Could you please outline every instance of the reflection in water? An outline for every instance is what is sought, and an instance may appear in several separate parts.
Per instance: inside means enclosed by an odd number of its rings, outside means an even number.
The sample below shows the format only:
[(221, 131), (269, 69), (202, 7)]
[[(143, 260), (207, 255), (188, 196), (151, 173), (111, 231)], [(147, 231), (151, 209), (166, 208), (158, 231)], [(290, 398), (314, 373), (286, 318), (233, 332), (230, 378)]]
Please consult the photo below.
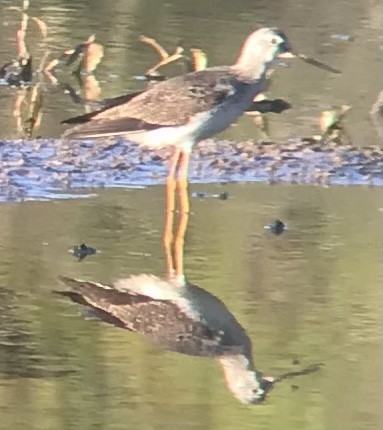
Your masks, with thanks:
[[(103, 46), (95, 41), (95, 36), (91, 35), (88, 39), (71, 49), (67, 50), (58, 58), (53, 59), (46, 65), (50, 52), (45, 44), (48, 32), (48, 28), (45, 22), (41, 18), (29, 15), (29, 1), (24, 1), (21, 8), (12, 7), (21, 12), (21, 19), (19, 29), (15, 31), (16, 50), (17, 58), (4, 64), (0, 68), (0, 84), (18, 88), (13, 109), (13, 116), (16, 120), (16, 130), (21, 136), (31, 138), (33, 133), (41, 126), (43, 101), (43, 93), (53, 88), (59, 84), (61, 89), (69, 94), (73, 102), (84, 104), (87, 113), (90, 109), (89, 104), (100, 97), (101, 91), (98, 81), (93, 74), (104, 55)], [(37, 67), (33, 67), (32, 56), (26, 39), (29, 21), (34, 22), (37, 26), (44, 51)], [(69, 83), (61, 84), (56, 73), (57, 66), (73, 67), (72, 73), (77, 79), (79, 86), (83, 92), (83, 96), (79, 96)]]
[(18, 304), (20, 297), (12, 290), (0, 286), (0, 374), (2, 379), (37, 378), (43, 378), (60, 377), (72, 373), (72, 371), (64, 369), (58, 367), (55, 361), (41, 355), (40, 346), (29, 321), (20, 317), (22, 304)]
[(301, 371), (287, 373), (276, 378), (265, 376), (255, 368), (252, 355), (252, 343), (245, 330), (219, 298), (186, 280), (183, 269), (183, 248), (188, 219), (188, 213), (180, 213), (175, 235), (173, 240), (173, 211), (167, 211), (165, 224), (164, 239), (167, 278), (163, 279), (153, 275), (145, 274), (118, 280), (111, 285), (107, 285), (64, 277), (60, 278), (71, 290), (56, 292), (67, 297), (75, 302), (90, 308), (90, 315), (109, 324), (131, 331), (141, 333), (156, 345), (172, 351), (195, 356), (204, 356), (216, 358), (222, 367), (228, 388), (238, 400), (245, 404), (254, 404), (263, 401), (274, 383), (299, 375), (310, 373), (319, 369), (319, 365), (311, 366)]

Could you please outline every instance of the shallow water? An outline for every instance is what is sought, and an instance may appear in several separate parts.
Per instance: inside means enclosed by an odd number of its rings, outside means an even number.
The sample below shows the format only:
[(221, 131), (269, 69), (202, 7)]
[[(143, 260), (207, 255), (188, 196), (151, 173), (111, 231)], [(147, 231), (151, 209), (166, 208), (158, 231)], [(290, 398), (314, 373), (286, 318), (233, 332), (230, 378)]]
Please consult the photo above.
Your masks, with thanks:
[[(323, 361), (324, 367), (320, 371), (278, 383), (264, 404), (250, 407), (239, 404), (226, 388), (220, 369), (214, 361), (158, 350), (139, 336), (84, 319), (80, 308), (52, 294), (53, 289), (63, 288), (57, 281), (58, 274), (107, 282), (130, 274), (164, 274), (165, 259), (162, 248), (165, 168), (162, 159), (146, 153), (146, 160), (136, 154), (126, 159), (118, 151), (129, 150), (117, 142), (112, 151), (93, 150), (86, 142), (71, 148), (78, 156), (73, 164), (59, 165), (61, 119), (84, 112), (80, 105), (75, 105), (61, 87), (42, 80), (44, 103), (41, 127), (34, 133), (50, 139), (19, 141), (14, 109), (20, 90), (0, 86), (1, 200), (50, 200), (0, 204), (0, 429), (375, 429), (382, 427), (382, 201), (380, 188), (332, 186), (328, 188), (307, 185), (224, 184), (226, 181), (253, 181), (254, 169), (243, 160), (226, 172), (209, 165), (218, 157), (196, 149), (190, 177), (196, 182), (220, 182), (221, 185), (192, 184), (190, 191), (207, 198), (194, 198), (185, 244), (185, 273), (190, 280), (223, 300), (252, 338), (256, 368), (274, 376)], [(318, 112), (345, 103), (354, 106), (346, 118), (346, 131), (355, 146), (380, 144), (368, 113), (381, 87), (381, 2), (159, 1), (158, 0), (106, 2), (44, 0), (30, 4), (30, 14), (45, 18), (50, 31), (45, 43), (39, 38), (31, 22), (27, 40), (37, 65), (44, 52), (50, 50), (51, 58), (74, 46), (94, 32), (105, 47), (105, 56), (95, 75), (101, 87), (101, 97), (113, 97), (140, 86), (131, 77), (141, 74), (156, 61), (155, 53), (140, 44), (138, 37), (142, 32), (157, 38), (170, 51), (182, 37), (187, 44), (203, 48), (213, 66), (233, 62), (243, 38), (258, 25), (278, 25), (288, 34), (295, 48), (342, 70), (342, 75), (333, 75), (298, 61), (281, 68), (273, 75), (270, 96), (287, 99), (295, 108), (270, 118), (271, 138), (284, 143), (282, 154), (287, 160), (275, 173), (278, 180), (271, 180), (267, 170), (274, 159), (264, 154), (260, 157), (257, 181), (314, 183), (302, 173), (330, 172), (333, 161), (340, 162), (331, 184), (382, 185), (381, 156), (375, 164), (350, 148), (336, 148), (333, 153), (284, 154), (288, 140), (318, 134)], [(19, 12), (8, 9), (15, 4), (10, 0), (0, 2), (0, 66), (15, 55), (14, 37), (20, 18)], [(252, 120), (245, 116), (237, 125), (216, 138), (240, 142), (261, 137)], [(100, 251), (79, 263), (67, 250), (84, 242)], [(290, 229), (278, 237), (263, 229), (263, 226), (280, 217)], [(58, 74), (61, 84), (69, 83), (79, 90), (78, 82), (64, 70)], [(120, 185), (152, 185), (142, 188), (109, 189)], [(213, 197), (225, 192), (230, 196), (224, 201)], [(138, 169), (129, 171), (129, 164), (139, 160)], [(169, 67), (169, 75), (180, 73), (179, 67)]]
[[(30, 3), (30, 15), (42, 17), (46, 22), (49, 30), (47, 40), (41, 40), (33, 22), (29, 23), (27, 43), (34, 59), (36, 69), (45, 51), (50, 51), (49, 59), (57, 58), (64, 50), (72, 48), (94, 32), (105, 48), (105, 57), (96, 72), (103, 98), (117, 96), (140, 86), (132, 77), (143, 73), (157, 61), (156, 53), (137, 39), (142, 32), (156, 38), (171, 52), (179, 39), (183, 39), (186, 47), (198, 46), (207, 52), (210, 65), (230, 64), (235, 58), (245, 36), (257, 26), (276, 25), (285, 30), (296, 50), (325, 62), (342, 71), (342, 75), (334, 75), (296, 60), (281, 68), (273, 76), (270, 92), (271, 97), (287, 99), (294, 108), (280, 115), (270, 115), (271, 138), (279, 141), (318, 134), (318, 117), (320, 112), (331, 107), (346, 104), (354, 106), (346, 118), (346, 129), (354, 145), (360, 146), (380, 143), (369, 116), (371, 107), (381, 89), (381, 54), (382, 47), (381, 28), (382, 12), (379, 1), (359, 1), (352, 4), (348, 1), (293, 1), (280, 6), (280, 2), (239, 0), (234, 3), (230, 0), (193, 1), (179, 0), (159, 1), (155, 0), (114, 2), (112, 7), (101, 2), (90, 2), (63, 0), (44, 0)], [(78, 83), (66, 70), (58, 74), (60, 85), (53, 85), (43, 78), (43, 110), (42, 125), (34, 134), (46, 137), (58, 137), (62, 131), (61, 120), (83, 112), (83, 108), (73, 103), (64, 91), (64, 84), (68, 83), (80, 91)], [(15, 58), (15, 31), (19, 28), (20, 13), (8, 8), (15, 5), (15, 1), (5, 0), (0, 3), (0, 22), (2, 36), (0, 42), (0, 64)], [(0, 86), (1, 113), (0, 120), (0, 138), (20, 138), (13, 112), (19, 91)], [(223, 135), (238, 140), (261, 137), (251, 118), (243, 117), (237, 127), (233, 127)], [(164, 70), (169, 75), (180, 73), (180, 67), (174, 66)], [(351, 36), (351, 41), (338, 36)]]
[[(382, 216), (379, 189), (237, 184), (223, 186), (193, 185), (191, 191), (215, 194), (226, 191), (231, 195), (227, 201), (211, 198), (193, 200), (185, 248), (185, 271), (189, 279), (222, 299), (246, 329), (253, 342), (256, 366), (268, 374), (275, 375), (319, 362), (325, 362), (325, 367), (316, 373), (285, 381), (275, 387), (263, 405), (250, 407), (239, 404), (226, 389), (220, 369), (212, 360), (157, 350), (138, 335), (83, 319), (79, 307), (55, 296), (50, 291), (61, 288), (56, 278), (60, 274), (106, 282), (129, 274), (148, 273), (164, 275), (164, 261), (161, 242), (163, 222), (163, 186), (139, 190), (98, 190), (98, 197), (85, 200), (17, 203), (0, 206), (0, 393), (1, 429), (94, 428), (112, 429), (181, 428), (220, 429), (240, 428), (279, 429), (376, 429), (382, 426), (382, 400), (381, 281), (380, 258), (382, 246), (381, 226)], [(79, 263), (66, 250), (83, 241), (101, 251)], [(281, 218), (290, 228), (280, 236), (273, 236), (262, 227), (275, 218)]]

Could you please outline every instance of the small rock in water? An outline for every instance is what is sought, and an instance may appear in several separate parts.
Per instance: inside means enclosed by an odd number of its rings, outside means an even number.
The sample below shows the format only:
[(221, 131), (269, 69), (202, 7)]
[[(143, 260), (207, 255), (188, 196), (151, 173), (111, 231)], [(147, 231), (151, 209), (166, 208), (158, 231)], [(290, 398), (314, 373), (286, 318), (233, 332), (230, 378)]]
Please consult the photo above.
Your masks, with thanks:
[(333, 34), (332, 33), (331, 38), (336, 40), (341, 41), (349, 42), (354, 41), (354, 37), (350, 35), (344, 34)]
[(229, 197), (229, 193), (227, 191), (217, 194), (213, 194), (202, 192), (194, 192), (190, 195), (194, 198), (202, 199), (207, 198), (217, 198), (221, 200), (227, 200)]
[(277, 219), (265, 226), (264, 227), (265, 229), (270, 230), (273, 234), (278, 235), (282, 234), (284, 231), (288, 229), (288, 228), (281, 220)]
[(201, 192), (193, 192), (191, 196), (194, 198), (203, 199), (207, 197), (208, 196), (207, 193)]
[(69, 252), (80, 261), (84, 259), (88, 256), (93, 255), (97, 253), (97, 249), (88, 246), (84, 243), (83, 243), (79, 246), (72, 246), (74, 247), (67, 252)]
[(162, 75), (155, 72), (155, 73), (144, 75), (140, 75), (134, 76), (134, 79), (138, 81), (155, 81), (153, 82), (163, 81), (167, 78), (166, 77)]

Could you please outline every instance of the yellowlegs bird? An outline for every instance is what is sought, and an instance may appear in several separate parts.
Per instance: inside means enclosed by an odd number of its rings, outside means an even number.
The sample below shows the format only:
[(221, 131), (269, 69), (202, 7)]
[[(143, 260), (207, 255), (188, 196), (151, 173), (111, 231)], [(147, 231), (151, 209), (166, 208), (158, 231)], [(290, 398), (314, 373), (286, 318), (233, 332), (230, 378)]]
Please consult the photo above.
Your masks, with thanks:
[[(190, 153), (194, 144), (226, 129), (251, 107), (255, 96), (265, 89), (267, 72), (277, 57), (293, 57), (290, 45), (284, 33), (276, 28), (262, 28), (250, 34), (245, 41), (234, 65), (208, 68), (204, 70), (190, 73), (161, 82), (142, 93), (125, 101), (124, 97), (114, 106), (64, 121), (64, 123), (78, 124), (64, 133), (63, 137), (69, 139), (100, 138), (100, 137), (124, 135), (131, 141), (150, 148), (160, 148), (166, 146), (174, 146), (174, 153), (170, 166), (167, 182), (167, 210), (174, 210), (174, 194), (176, 185), (181, 195), (185, 196), (180, 190), (187, 187), (187, 172)], [(189, 202), (186, 194), (186, 199), (180, 199), (180, 211), (189, 212)]]
[(98, 283), (67, 278), (61, 278), (63, 282), (69, 286), (71, 290), (58, 292), (74, 301), (91, 309), (91, 313), (100, 320), (124, 329), (142, 334), (157, 346), (184, 354), (216, 358), (222, 366), (228, 387), (237, 399), (246, 404), (257, 403), (263, 400), (273, 383), (274, 378), (264, 376), (255, 369), (252, 357), (252, 344), (245, 331), (222, 301), (202, 288), (180, 279), (164, 280), (153, 275), (138, 275), (125, 279), (121, 279), (112, 285), (106, 285)]
[[(69, 298), (73, 301), (87, 307), (90, 314), (102, 321), (123, 329), (142, 334), (153, 343), (165, 349), (189, 355), (210, 357), (216, 359), (222, 367), (228, 388), (239, 401), (245, 404), (261, 403), (275, 384), (285, 379), (314, 372), (321, 368), (321, 363), (312, 365), (302, 370), (290, 372), (275, 377), (265, 376), (255, 368), (252, 353), (252, 342), (245, 330), (221, 300), (205, 290), (187, 281), (184, 275), (183, 262), (184, 237), (187, 227), (189, 215), (185, 212), (179, 212), (174, 239), (171, 243), (165, 242), (166, 269), (167, 277), (163, 279), (150, 274), (144, 274), (121, 279), (110, 285), (61, 277), (62, 281), (69, 287), (67, 291), (55, 291), (59, 294)], [(167, 213), (164, 237), (173, 236), (167, 229), (173, 229), (174, 211)]]
[[(273, 386), (274, 378), (263, 376), (254, 366), (252, 355), (252, 343), (244, 329), (222, 301), (205, 290), (187, 281), (183, 272), (183, 244), (188, 221), (188, 213), (179, 212), (176, 232), (173, 243), (165, 245), (167, 278), (163, 279), (153, 275), (144, 274), (121, 279), (110, 285), (61, 277), (62, 281), (70, 288), (66, 291), (55, 291), (59, 294), (68, 297), (73, 301), (87, 307), (91, 315), (102, 321), (127, 330), (140, 333), (156, 345), (169, 350), (190, 355), (216, 358), (222, 366), (228, 387), (237, 399), (246, 404), (258, 403), (262, 401)], [(173, 229), (173, 211), (171, 213), (164, 229)], [(165, 236), (171, 235), (165, 232)]]

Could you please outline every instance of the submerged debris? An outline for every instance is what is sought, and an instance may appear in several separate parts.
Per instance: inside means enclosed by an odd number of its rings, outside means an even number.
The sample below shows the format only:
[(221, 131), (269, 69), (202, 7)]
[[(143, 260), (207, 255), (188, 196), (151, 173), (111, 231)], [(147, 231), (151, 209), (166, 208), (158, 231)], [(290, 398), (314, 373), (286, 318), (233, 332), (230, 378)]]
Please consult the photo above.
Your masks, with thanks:
[(35, 16), (31, 17), (28, 15), (29, 1), (22, 1), (22, 7), (13, 6), (8, 9), (18, 11), (21, 15), (20, 28), (15, 32), (15, 36), (17, 59), (14, 59), (6, 63), (0, 67), (0, 80), (3, 84), (14, 87), (23, 87), (31, 85), (33, 77), (32, 57), (27, 47), (26, 40), (26, 35), (30, 18), (36, 24), (40, 34), (44, 40), (47, 36), (48, 30), (46, 23), (40, 18)]
[(73, 256), (77, 258), (79, 262), (86, 258), (88, 256), (93, 255), (97, 253), (96, 249), (86, 245), (87, 244), (83, 243), (79, 246), (75, 246), (71, 248), (68, 252), (70, 252)]
[(356, 39), (352, 36), (347, 34), (343, 34), (339, 33), (341, 34), (333, 34), (332, 33), (331, 38), (338, 41), (349, 42), (353, 41)]
[[(60, 84), (56, 75), (57, 65), (71, 66), (75, 63), (76, 67), (73, 72), (85, 94), (81, 96), (67, 84), (62, 85), (64, 92), (69, 87), (71, 88), (70, 94), (74, 102), (88, 105), (93, 100), (100, 98), (100, 87), (93, 73), (103, 57), (103, 46), (95, 41), (95, 36), (91, 35), (88, 39), (78, 45), (73, 49), (66, 50), (62, 55), (46, 64), (50, 53), (48, 46), (44, 43), (48, 33), (48, 28), (46, 24), (40, 17), (30, 16), (28, 12), (29, 2), (24, 0), (21, 7), (15, 6), (7, 8), (21, 13), (20, 27), (15, 32), (17, 58), (7, 62), (0, 67), (0, 84), (18, 88), (15, 99), (13, 115), (16, 120), (16, 129), (20, 136), (30, 138), (40, 125), (42, 120), (43, 104), (43, 92), (47, 92), (46, 77), (53, 85)], [(28, 24), (31, 20), (36, 25), (43, 42), (42, 46), (46, 48), (41, 57), (37, 67), (33, 68), (32, 57), (27, 45), (27, 29), (29, 34)]]
[(188, 69), (191, 71), (200, 71), (206, 69), (206, 68), (208, 64), (208, 58), (206, 53), (200, 49), (198, 48), (192, 48), (190, 49), (191, 59), (190, 57), (191, 67)]
[(104, 49), (102, 45), (96, 42), (95, 43), (96, 37), (93, 33), (83, 42), (75, 46), (75, 48), (67, 50), (58, 58), (53, 59), (43, 70), (52, 83), (57, 83), (57, 79), (55, 72), (57, 66), (62, 65), (69, 67), (75, 65), (73, 73), (76, 74), (90, 74), (94, 72), (104, 56)]
[(264, 229), (266, 229), (270, 231), (275, 235), (279, 235), (281, 234), (288, 229), (287, 225), (284, 224), (280, 219), (276, 219), (269, 224), (264, 226)]
[(5, 64), (0, 68), (0, 79), (7, 85), (17, 87), (21, 87), (26, 86), (30, 84), (32, 80), (32, 58), (30, 55), (28, 58), (20, 57)]
[(135, 78), (139, 80), (158, 81), (166, 79), (166, 77), (158, 72), (159, 69), (174, 62), (182, 61), (182, 62), (188, 72), (204, 70), (207, 66), (208, 60), (206, 53), (199, 48), (190, 48), (189, 53), (185, 52), (184, 44), (182, 40), (178, 41), (173, 54), (169, 54), (155, 39), (142, 34), (140, 37), (140, 41), (146, 44), (154, 49), (160, 57), (160, 61), (148, 69), (143, 76), (136, 76)]
[(169, 54), (155, 39), (144, 35), (140, 35), (140, 41), (150, 46), (156, 50), (160, 57), (160, 61), (146, 71), (145, 75), (147, 76), (158, 75), (158, 69), (164, 66), (177, 61), (184, 58), (184, 49), (182, 41), (179, 41), (177, 45), (173, 54)]
[(347, 112), (352, 108), (348, 105), (341, 105), (340, 108), (337, 108), (321, 112), (319, 119), (319, 126), (321, 133), (321, 139), (324, 140), (330, 139), (331, 140), (338, 141), (342, 139), (345, 134), (345, 130), (344, 126), (343, 121)]
[(216, 194), (212, 194), (204, 192), (194, 192), (190, 195), (194, 198), (202, 199), (209, 198), (217, 198), (221, 200), (226, 200), (229, 198), (229, 194), (227, 191)]

